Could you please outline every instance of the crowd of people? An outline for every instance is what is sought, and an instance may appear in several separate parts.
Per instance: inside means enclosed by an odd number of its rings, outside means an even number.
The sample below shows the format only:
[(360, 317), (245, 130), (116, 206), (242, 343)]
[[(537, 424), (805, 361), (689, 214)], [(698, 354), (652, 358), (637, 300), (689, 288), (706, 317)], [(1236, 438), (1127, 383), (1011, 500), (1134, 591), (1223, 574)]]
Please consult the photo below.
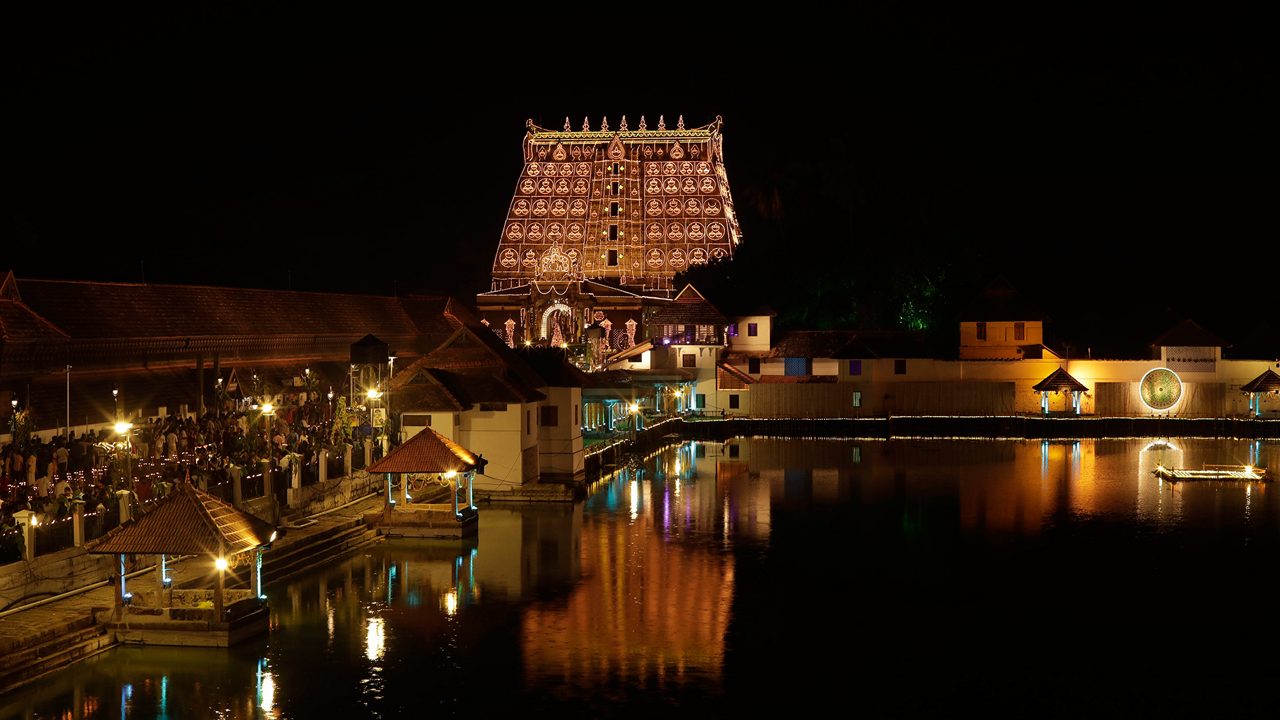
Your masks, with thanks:
[(0, 447), (0, 543), (15, 536), (13, 513), (30, 509), (39, 523), (53, 522), (73, 514), (75, 501), (84, 501), (86, 514), (106, 515), (118, 490), (129, 490), (138, 503), (165, 494), (174, 483), (204, 475), (209, 486), (224, 478), (230, 465), (249, 467), (270, 453), (278, 468), (285, 455), (297, 456), (295, 460), (314, 473), (319, 451), (371, 431), (366, 425), (336, 434), (326, 406), (310, 404), (280, 407), (270, 418), (253, 409), (210, 412), (201, 417), (164, 417), (134, 425), (124, 438), (109, 430), (93, 430), (43, 441), (35, 436)]

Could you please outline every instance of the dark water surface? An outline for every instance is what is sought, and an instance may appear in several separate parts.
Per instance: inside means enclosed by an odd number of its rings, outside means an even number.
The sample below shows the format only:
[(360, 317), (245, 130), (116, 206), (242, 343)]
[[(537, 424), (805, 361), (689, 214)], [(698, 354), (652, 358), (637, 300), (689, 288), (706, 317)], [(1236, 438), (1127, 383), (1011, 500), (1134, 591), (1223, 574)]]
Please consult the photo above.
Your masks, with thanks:
[(468, 544), (395, 540), (271, 589), (271, 637), (228, 650), (125, 648), (103, 654), (0, 700), (0, 718), (380, 718), (496, 715), (753, 717), (767, 710), (872, 717), (976, 713), (1027, 717), (1278, 714), (1275, 609), (1280, 567), (1280, 485), (1229, 483), (1163, 485), (1150, 473), (1156, 464), (1253, 463), (1280, 469), (1280, 444), (1212, 440), (956, 441), (752, 440), (673, 447), (650, 459), (644, 472), (599, 483), (584, 506), (519, 509), (482, 507), (479, 539)]

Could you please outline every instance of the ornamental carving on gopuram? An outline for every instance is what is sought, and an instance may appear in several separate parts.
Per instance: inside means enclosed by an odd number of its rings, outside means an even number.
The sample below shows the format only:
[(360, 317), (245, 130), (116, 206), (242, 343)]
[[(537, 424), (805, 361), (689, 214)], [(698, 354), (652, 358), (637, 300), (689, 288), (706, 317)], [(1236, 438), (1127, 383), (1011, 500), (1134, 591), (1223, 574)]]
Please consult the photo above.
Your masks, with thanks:
[(624, 116), (613, 130), (605, 118), (594, 131), (585, 119), (580, 130), (572, 129), (567, 118), (563, 130), (550, 130), (528, 121), (523, 147), (524, 159), (493, 262), (492, 289), (496, 291), (551, 279), (600, 281), (646, 295), (671, 295), (673, 277), (690, 266), (730, 258), (741, 238), (724, 164), (720, 116), (708, 125), (686, 129), (682, 116), (671, 129), (662, 116), (651, 129), (643, 116), (633, 129)]

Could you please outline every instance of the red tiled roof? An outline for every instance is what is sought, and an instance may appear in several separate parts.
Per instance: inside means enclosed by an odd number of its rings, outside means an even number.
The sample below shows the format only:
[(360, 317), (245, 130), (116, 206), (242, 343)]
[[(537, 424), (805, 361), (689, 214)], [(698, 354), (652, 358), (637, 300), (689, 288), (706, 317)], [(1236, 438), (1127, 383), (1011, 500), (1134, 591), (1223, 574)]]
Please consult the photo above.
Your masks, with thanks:
[(1032, 387), (1036, 392), (1069, 391), (1087, 392), (1089, 388), (1069, 374), (1065, 369), (1059, 368)]
[(33, 310), (73, 338), (194, 337), (240, 335), (300, 335), (349, 336), (354, 340), (370, 333), (390, 342), (416, 336), (418, 331), (397, 298), (390, 297), (204, 286), (161, 285), (53, 280), (20, 279), (16, 282), (23, 301)]
[(162, 500), (149, 512), (112, 530), (102, 537), (89, 543), (86, 550), (91, 553), (187, 554), (214, 554), (231, 555), (269, 543), (275, 530), (270, 524), (221, 501), (184, 482), (176, 485), (170, 495)]
[(435, 473), (451, 471), (462, 472), (474, 469), (477, 465), (477, 456), (473, 453), (429, 427), (424, 429), (384, 457), (367, 468), (368, 473)]
[(20, 301), (0, 298), (0, 341), (57, 340), (68, 338), (65, 333), (36, 313)]
[(775, 345), (771, 353), (773, 357), (788, 358), (831, 358), (856, 335), (851, 331), (831, 330), (820, 330), (818, 331), (791, 331), (784, 334)]
[(756, 382), (750, 375), (727, 363), (722, 362), (717, 367), (717, 383), (718, 389), (727, 390), (735, 390), (748, 389), (750, 384)]
[(647, 323), (651, 326), (662, 325), (725, 325), (729, 322), (726, 317), (700, 294), (692, 285), (688, 285), (671, 301), (658, 306), (657, 310)]
[(1248, 393), (1255, 393), (1280, 391), (1280, 375), (1268, 368), (1263, 371), (1259, 376), (1241, 387), (1242, 391)]

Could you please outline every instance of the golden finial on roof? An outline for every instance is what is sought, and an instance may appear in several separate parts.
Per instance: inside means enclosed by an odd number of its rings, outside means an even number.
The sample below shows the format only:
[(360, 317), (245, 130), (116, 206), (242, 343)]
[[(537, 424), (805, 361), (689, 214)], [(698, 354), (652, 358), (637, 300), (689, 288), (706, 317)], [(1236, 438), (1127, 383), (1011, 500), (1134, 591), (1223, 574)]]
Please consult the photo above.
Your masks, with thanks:
[(588, 118), (584, 116), (584, 119), (582, 127), (582, 132), (588, 132), (590, 131)]
[(623, 115), (620, 122), (619, 131), (624, 132), (628, 130), (628, 127), (625, 114)]
[(607, 116), (602, 118), (601, 128), (600, 126), (601, 131), (608, 131), (609, 127), (608, 126)]
[(666, 130), (665, 125), (664, 116), (660, 115), (658, 124), (657, 128), (659, 131)]
[(638, 127), (639, 130), (643, 131), (647, 129), (646, 124), (645, 118), (642, 114)]
[(679, 115), (678, 120), (677, 126), (677, 130), (685, 130), (684, 126), (683, 115)]
[(571, 125), (568, 116), (566, 116), (564, 124), (564, 132), (571, 132)]

